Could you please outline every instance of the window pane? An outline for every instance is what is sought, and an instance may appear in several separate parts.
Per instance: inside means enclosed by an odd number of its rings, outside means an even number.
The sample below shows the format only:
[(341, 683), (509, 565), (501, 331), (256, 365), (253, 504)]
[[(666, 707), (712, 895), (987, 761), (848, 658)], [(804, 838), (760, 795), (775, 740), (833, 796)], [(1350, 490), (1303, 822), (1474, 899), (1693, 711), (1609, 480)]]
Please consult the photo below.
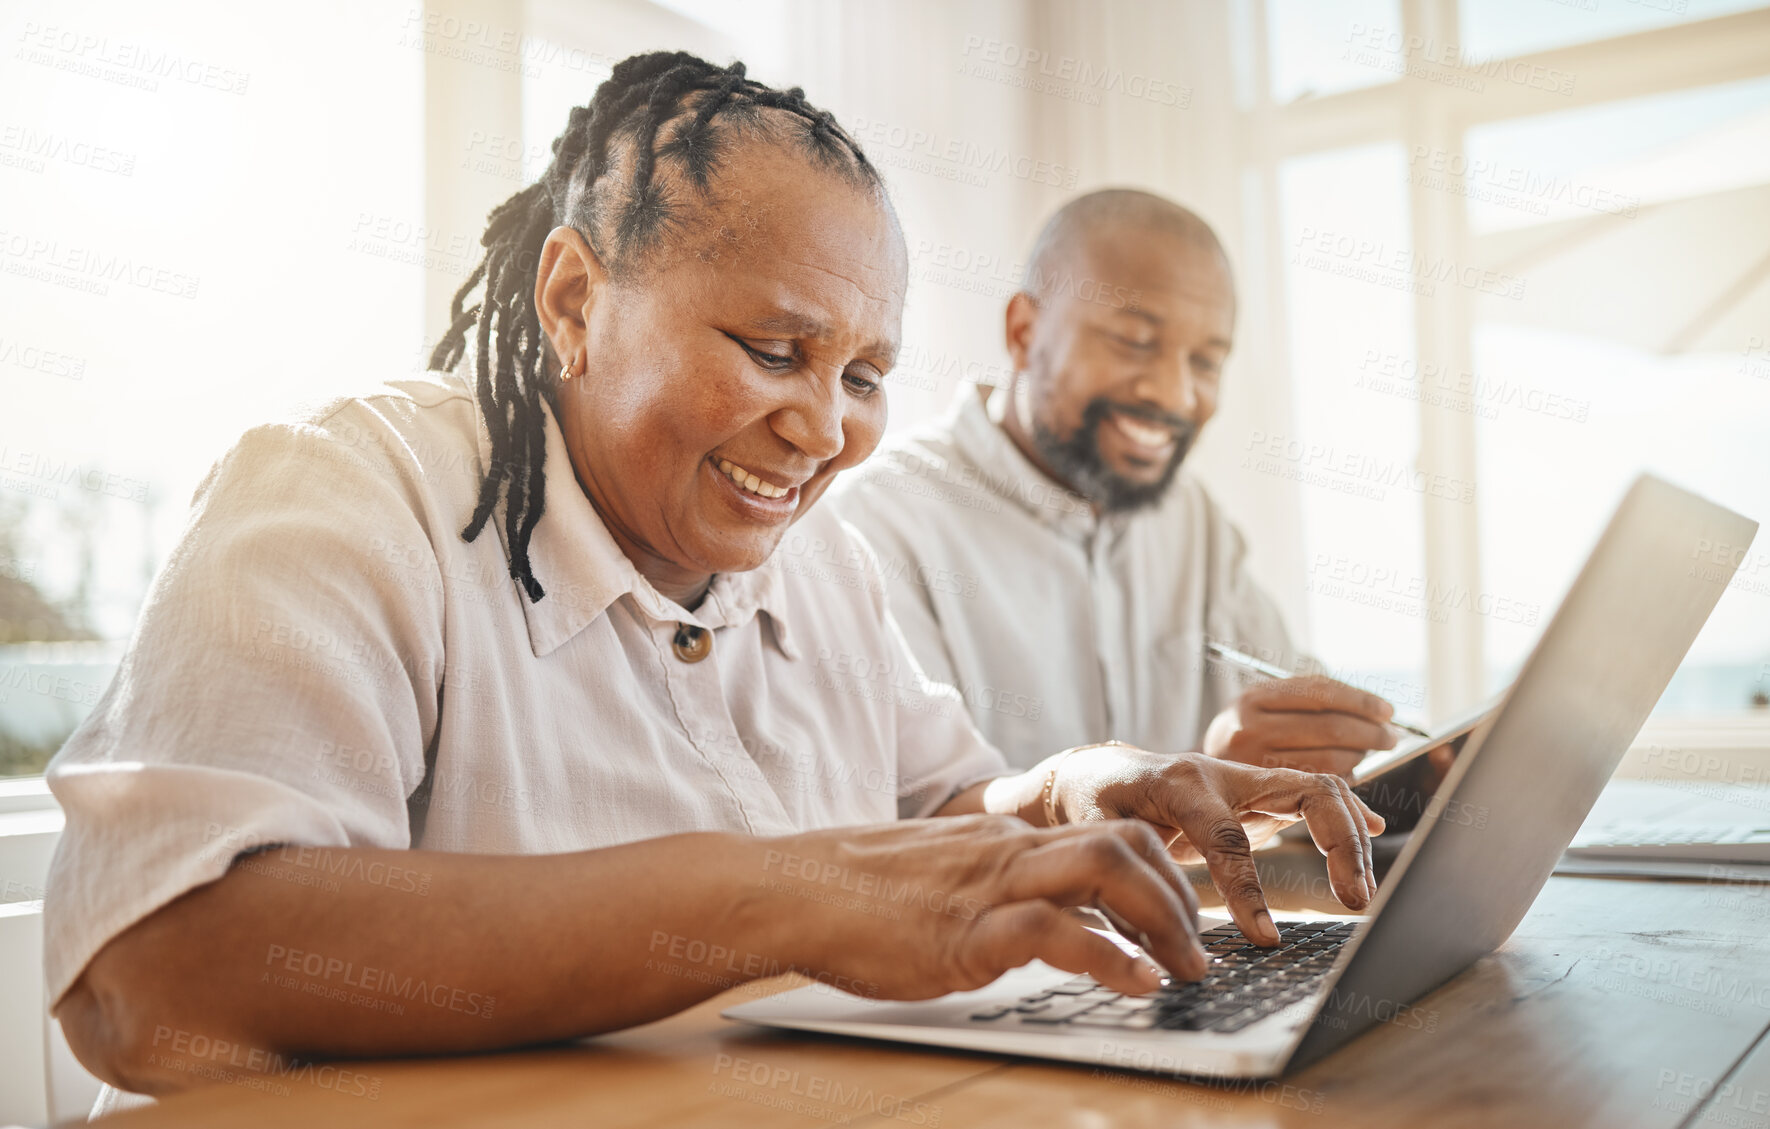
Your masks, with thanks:
[(292, 21), (285, 11), (244, 5), (89, 3), (54, 20), (8, 21), (15, 34), (0, 79), (0, 406), (0, 776), (36, 772), (109, 681), (118, 641), (131, 631), (149, 580), (180, 533), (194, 486), (244, 429), (306, 403), (408, 374), (422, 339), (423, 261), (433, 252), (422, 224), (422, 50), (403, 9), (323, 2)]
[(1399, 0), (1269, 0), (1267, 15), (1271, 98), (1280, 104), (1394, 81), (1405, 67), (1405, 54), (1400, 50), (1401, 20)]
[(1464, 54), (1478, 59), (1507, 58), (1763, 7), (1762, 0), (1540, 0), (1463, 0), (1458, 7)]
[[(1469, 163), (1562, 187), (1547, 194), (1548, 208), (1496, 207), (1494, 197), (1470, 207), (1487, 260), (1525, 281), (1521, 298), (1481, 297), (1474, 332), (1484, 583), (1548, 611), (1560, 596), (1633, 476), (1646, 469), (1762, 521), (1770, 512), (1770, 260), (1770, 82), (1755, 81), (1490, 126), (1469, 136)], [(1671, 713), (1745, 709), (1770, 683), (1770, 557), (1760, 539), (1748, 553), (1716, 545), (1715, 554), (1741, 557), (1740, 570), (1659, 706)], [(1541, 627), (1489, 616), (1485, 624), (1492, 686), (1512, 675)]]
[(1657, 96), (1606, 103), (1592, 108), (1529, 117), (1471, 129), (1463, 153), (1410, 152), (1410, 170), (1415, 179), (1466, 198), (1471, 230), (1480, 235), (1504, 229), (1538, 228), (1536, 237), (1520, 234), (1515, 242), (1530, 243), (1549, 234), (1555, 221), (1609, 215), (1614, 225), (1631, 225), (1640, 211), (1664, 202), (1770, 183), (1770, 80), (1757, 79)]
[(1309, 587), (1309, 635), (1317, 654), (1339, 676), (1395, 699), (1405, 715), (1423, 710), (1426, 626), (1435, 609), (1423, 572), (1421, 499), (1413, 472), (1419, 439), (1417, 402), (1378, 378), (1388, 367), (1413, 354), (1411, 261), (1404, 153), (1399, 145), (1384, 145), (1293, 159), (1280, 167), (1287, 309), (1297, 417), (1292, 435), (1250, 437), (1243, 471), (1277, 475), (1296, 482), (1303, 495), (1304, 547)]

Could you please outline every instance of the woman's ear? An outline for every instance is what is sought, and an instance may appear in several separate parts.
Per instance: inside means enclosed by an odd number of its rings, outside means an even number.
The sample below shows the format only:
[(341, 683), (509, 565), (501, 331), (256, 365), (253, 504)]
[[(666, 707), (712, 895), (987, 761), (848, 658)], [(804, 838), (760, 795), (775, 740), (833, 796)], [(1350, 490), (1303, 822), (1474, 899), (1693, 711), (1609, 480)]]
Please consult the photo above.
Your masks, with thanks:
[(595, 252), (579, 232), (572, 227), (563, 225), (554, 228), (548, 235), (541, 250), (534, 295), (534, 303), (541, 330), (551, 343), (556, 357), (576, 371), (581, 371), (585, 345), (587, 313), (603, 288), (608, 275)]

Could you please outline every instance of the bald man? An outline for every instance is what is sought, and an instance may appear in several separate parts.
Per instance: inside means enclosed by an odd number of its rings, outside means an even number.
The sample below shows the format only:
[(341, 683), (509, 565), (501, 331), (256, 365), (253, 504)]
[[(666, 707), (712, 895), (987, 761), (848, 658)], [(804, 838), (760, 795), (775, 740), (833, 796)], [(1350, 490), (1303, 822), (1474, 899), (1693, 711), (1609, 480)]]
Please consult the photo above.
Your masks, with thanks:
[(1394, 746), (1388, 702), (1322, 677), (1256, 682), (1205, 653), (1211, 639), (1291, 669), (1297, 661), (1277, 608), (1244, 569), (1244, 540), (1197, 481), (1181, 470), (1186, 453), (1217, 407), (1223, 366), (1233, 344), (1235, 297), (1229, 262), (1214, 232), (1190, 210), (1147, 192), (1111, 189), (1083, 196), (1057, 211), (1036, 240), (1023, 289), (1007, 303), (1004, 338), (1015, 376), (1008, 387), (966, 387), (946, 418), (875, 456), (836, 491), (836, 505), (875, 547), (893, 612), (927, 672), (957, 687), (982, 732), (1017, 764), (1032, 765), (1051, 749), (1111, 736), (1146, 748), (1204, 752), (1254, 763), (1347, 773), (1368, 750)]

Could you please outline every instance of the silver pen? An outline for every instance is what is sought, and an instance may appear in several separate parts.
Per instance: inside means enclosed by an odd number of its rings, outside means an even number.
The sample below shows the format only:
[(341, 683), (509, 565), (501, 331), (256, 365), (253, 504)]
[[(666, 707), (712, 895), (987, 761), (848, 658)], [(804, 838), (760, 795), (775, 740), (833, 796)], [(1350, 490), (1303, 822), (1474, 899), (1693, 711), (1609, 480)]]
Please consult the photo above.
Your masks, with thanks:
[[(1221, 660), (1239, 668), (1274, 679), (1289, 679), (1297, 676), (1295, 673), (1214, 640), (1206, 639), (1205, 646), (1207, 651)], [(1393, 719), (1387, 724), (1406, 733), (1430, 739), (1430, 733), (1418, 727)]]

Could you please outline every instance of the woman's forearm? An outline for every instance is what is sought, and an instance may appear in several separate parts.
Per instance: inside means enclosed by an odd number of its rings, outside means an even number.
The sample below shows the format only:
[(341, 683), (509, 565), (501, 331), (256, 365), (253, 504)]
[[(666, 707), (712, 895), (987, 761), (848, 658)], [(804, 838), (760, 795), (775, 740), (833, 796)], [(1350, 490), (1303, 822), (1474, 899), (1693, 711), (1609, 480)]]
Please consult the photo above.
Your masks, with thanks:
[(952, 816), (984, 813), (1016, 816), (1035, 826), (1047, 826), (1044, 793), (1052, 769), (1060, 765), (1070, 749), (1051, 755), (1036, 765), (1022, 772), (979, 782), (953, 796), (936, 814), (940, 816)]
[(276, 848), (237, 861), (224, 878), (186, 894), (125, 931), (103, 948), (57, 1009), (74, 1049), (104, 1077), (145, 1093), (175, 1089), (192, 1077), (176, 1063), (181, 1050), (227, 1041), (247, 1054), (328, 1057), (471, 1051), (582, 1036), (661, 1018), (741, 982), (788, 971), (795, 955), (779, 951), (765, 890), (758, 887), (760, 841), (734, 835), (694, 833), (570, 855), (496, 856), (372, 849)]
[[(229, 1067), (266, 1060), (458, 1052), (516, 1046), (613, 1030), (669, 1015), (732, 986), (792, 970), (862, 996), (917, 1000), (980, 987), (1035, 957), (1129, 993), (1153, 989), (1157, 971), (1059, 912), (1066, 905), (1111, 905), (1151, 958), (1179, 977), (1202, 976), (1207, 962), (1193, 931), (1194, 895), (1173, 857), (1175, 834), (1206, 858), (1245, 935), (1278, 937), (1267, 920), (1242, 823), (1304, 817), (1327, 858), (1335, 890), (1355, 910), (1372, 898), (1368, 842), (1352, 820), (1379, 834), (1383, 825), (1332, 777), (1102, 746), (968, 788), (941, 809), (948, 818), (834, 828), (770, 839), (713, 833), (682, 835), (573, 854), (494, 856), (374, 849), (277, 848), (237, 861), (223, 878), (179, 897), (120, 934), (100, 951), (56, 1008), (75, 1053), (98, 1075), (133, 1090), (161, 1093), (202, 1075), (204, 1051), (226, 1043)], [(1061, 827), (1046, 828), (1044, 786), (1058, 764), (1055, 792)]]
[(1034, 826), (1043, 826), (1045, 821), (1040, 799), (1043, 777), (1041, 769), (1048, 771), (1048, 766), (1037, 766), (1030, 770), (977, 783), (956, 794), (936, 812), (937, 816), (957, 816), (986, 813), (1018, 816)]

